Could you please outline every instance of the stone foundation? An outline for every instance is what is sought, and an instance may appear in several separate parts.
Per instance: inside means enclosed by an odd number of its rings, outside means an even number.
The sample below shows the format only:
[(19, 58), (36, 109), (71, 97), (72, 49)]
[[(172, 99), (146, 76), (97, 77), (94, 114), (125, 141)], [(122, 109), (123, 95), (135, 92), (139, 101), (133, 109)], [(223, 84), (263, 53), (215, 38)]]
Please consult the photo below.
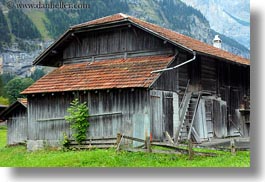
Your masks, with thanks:
[(27, 150), (30, 151), (34, 151), (44, 149), (46, 147), (60, 147), (61, 145), (60, 141), (56, 140), (28, 140), (27, 143)]

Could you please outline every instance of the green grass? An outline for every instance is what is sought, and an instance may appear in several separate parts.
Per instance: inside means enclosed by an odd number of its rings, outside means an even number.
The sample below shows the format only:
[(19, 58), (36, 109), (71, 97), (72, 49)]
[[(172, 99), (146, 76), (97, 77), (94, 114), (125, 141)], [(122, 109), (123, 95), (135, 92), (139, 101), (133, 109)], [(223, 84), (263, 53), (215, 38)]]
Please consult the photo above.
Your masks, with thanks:
[(49, 21), (45, 15), (44, 11), (36, 10), (29, 10), (31, 11), (27, 11), (26, 13), (28, 16), (32, 21), (35, 25), (39, 31), (43, 39), (46, 40), (50, 39), (49, 33), (47, 29), (46, 28), (44, 21), (49, 22)]
[[(0, 129), (0, 166), (5, 167), (250, 167), (250, 151), (238, 152), (236, 156), (231, 156), (230, 152), (215, 152), (219, 155), (216, 157), (207, 157), (195, 156), (193, 160), (189, 160), (187, 155), (163, 154), (158, 154), (138, 152), (133, 153), (122, 151), (117, 153), (114, 149), (102, 150), (98, 149), (87, 151), (66, 151), (49, 149), (33, 152), (27, 152), (25, 147), (23, 146), (4, 147), (5, 145), (6, 129)], [(200, 151), (204, 151), (201, 148)]]
[(3, 148), (6, 144), (7, 138), (7, 127), (5, 126), (0, 126), (0, 151), (2, 147)]

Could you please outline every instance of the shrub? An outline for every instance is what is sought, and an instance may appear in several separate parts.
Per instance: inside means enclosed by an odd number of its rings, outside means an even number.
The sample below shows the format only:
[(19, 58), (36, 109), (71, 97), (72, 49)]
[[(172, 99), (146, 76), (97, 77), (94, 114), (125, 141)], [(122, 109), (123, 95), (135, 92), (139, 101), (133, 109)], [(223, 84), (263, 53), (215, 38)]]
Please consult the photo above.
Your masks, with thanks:
[(73, 136), (75, 140), (79, 144), (81, 144), (86, 138), (87, 128), (88, 130), (89, 124), (88, 118), (89, 116), (89, 111), (87, 105), (86, 107), (86, 102), (82, 103), (79, 102), (78, 99), (74, 99), (71, 103), (70, 107), (66, 111), (70, 114), (67, 116), (65, 116), (66, 121), (70, 123), (71, 130), (72, 128), (74, 132)]

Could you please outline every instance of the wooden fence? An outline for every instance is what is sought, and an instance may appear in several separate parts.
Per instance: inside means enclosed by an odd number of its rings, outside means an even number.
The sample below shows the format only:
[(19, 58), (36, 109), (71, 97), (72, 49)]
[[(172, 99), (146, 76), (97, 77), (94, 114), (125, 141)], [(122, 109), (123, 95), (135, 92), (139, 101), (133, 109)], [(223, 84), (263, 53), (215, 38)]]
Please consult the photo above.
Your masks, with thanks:
[[(189, 158), (192, 159), (194, 155), (209, 156), (216, 156), (216, 154), (214, 153), (198, 152), (193, 151), (192, 147), (192, 143), (190, 140), (188, 143), (187, 149), (174, 145), (171, 140), (167, 143), (151, 141), (149, 136), (145, 138), (145, 140), (137, 138), (136, 138), (119, 133), (118, 132), (117, 137), (109, 137), (93, 138), (89, 138), (84, 141), (80, 144), (73, 140), (70, 141), (70, 149), (93, 149), (97, 148), (102, 149), (112, 148), (116, 148), (116, 151), (123, 150), (125, 150), (131, 152), (138, 152), (138, 151), (151, 153), (156, 153), (177, 154), (185, 154), (189, 155)], [(142, 145), (138, 145), (138, 147), (132, 147), (129, 145), (124, 145), (126, 144), (125, 140), (129, 140), (142, 143)], [(166, 150), (152, 149), (152, 145), (153, 146), (165, 147), (173, 150)], [(233, 152), (234, 154), (234, 150), (233, 148)]]

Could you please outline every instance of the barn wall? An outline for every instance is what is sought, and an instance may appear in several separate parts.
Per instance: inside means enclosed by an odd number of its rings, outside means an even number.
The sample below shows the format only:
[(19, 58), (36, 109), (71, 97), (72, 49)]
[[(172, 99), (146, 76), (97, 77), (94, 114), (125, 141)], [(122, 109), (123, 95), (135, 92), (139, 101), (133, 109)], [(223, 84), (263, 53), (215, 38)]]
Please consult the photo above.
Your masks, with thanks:
[(76, 95), (82, 102), (87, 102), (89, 110), (90, 116), (89, 120), (90, 124), (87, 135), (94, 137), (101, 137), (116, 136), (118, 132), (131, 136), (142, 138), (144, 138), (145, 134), (150, 134), (150, 117), (148, 92), (144, 89), (115, 89), (117, 90), (87, 91), (81, 91), (74, 94), (72, 92), (64, 93), (58, 93), (42, 95), (28, 96), (29, 122), (29, 140), (33, 141), (42, 140), (40, 141), (51, 140), (57, 141), (63, 139), (63, 135), (64, 131), (70, 138), (71, 134), (71, 131), (68, 123), (64, 120), (64, 116), (68, 114), (65, 112)]
[(235, 135), (239, 135), (240, 124), (240, 120), (237, 120), (237, 114), (236, 110), (239, 109), (241, 104), (242, 104), (244, 96), (249, 96), (250, 94), (250, 76), (249, 67), (245, 67), (234, 64), (228, 64), (224, 62), (220, 62), (217, 64), (218, 72), (218, 87), (217, 92), (221, 97), (221, 99), (227, 102), (228, 124), (228, 131), (231, 136)]
[(229, 102), (229, 106), (233, 110), (238, 107), (242, 99), (243, 95), (249, 95), (250, 81), (250, 76), (249, 67), (242, 66), (237, 64), (233, 64), (228, 62), (217, 60), (213, 58), (202, 56), (197, 56), (196, 61), (189, 64), (188, 70), (185, 70), (186, 74), (185, 76), (179, 76), (179, 82), (186, 77), (191, 79), (190, 85), (198, 84), (199, 90), (207, 91), (215, 95), (221, 96), (222, 100)]
[[(199, 130), (199, 134), (202, 138), (208, 135), (208, 137), (223, 137), (229, 135), (234, 136), (238, 135), (241, 125), (241, 120), (237, 118), (243, 118), (235, 111), (239, 109), (244, 97), (244, 95), (249, 96), (250, 80), (250, 76), (249, 67), (218, 60), (205, 56), (197, 55), (196, 60), (188, 64), (177, 69), (177, 74), (168, 76), (163, 74), (157, 82), (160, 87), (155, 87), (161, 90), (164, 89), (172, 89), (172, 85), (170, 80), (177, 78), (177, 87), (177, 91), (179, 95), (179, 102), (180, 104), (189, 79), (189, 91), (195, 92), (202, 91), (209, 93), (214, 96), (211, 100), (205, 100), (205, 113), (202, 112), (196, 116), (198, 121), (196, 124), (196, 129)], [(179, 54), (178, 64), (190, 59), (184, 52)], [(200, 128), (205, 124), (207, 127), (208, 133), (206, 133)], [(216, 98), (223, 100), (217, 102)], [(206, 124), (202, 123), (206, 122)]]
[(18, 109), (9, 116), (7, 123), (8, 131), (7, 144), (10, 145), (14, 144), (23, 143), (27, 140), (27, 135), (28, 131), (27, 126), (27, 112), (26, 108), (22, 107), (19, 107)]
[(203, 57), (201, 59), (201, 84), (202, 90), (212, 93), (212, 94), (216, 94), (217, 92), (218, 77), (217, 72), (216, 61), (209, 58)]
[(228, 131), (227, 124), (228, 126), (227, 117), (227, 107), (226, 102), (214, 97), (215, 96), (202, 96), (199, 103), (197, 112), (196, 113), (194, 123), (194, 127), (201, 141), (204, 141), (209, 139), (210, 138), (223, 138), (228, 136)]
[(97, 93), (93, 92), (89, 92), (87, 96), (84, 96), (84, 101), (87, 98), (91, 116), (90, 120), (91, 126), (90, 124), (88, 135), (91, 136), (116, 136), (118, 132), (131, 136), (139, 137), (140, 138), (144, 138), (145, 133), (149, 135), (150, 122), (149, 99), (148, 95), (148, 91), (144, 89), (119, 89), (121, 90), (109, 91), (100, 91)]
[(66, 109), (70, 106), (70, 102), (74, 99), (74, 94), (69, 94), (55, 93), (53, 94), (50, 93), (45, 95), (37, 94), (33, 96), (31, 95), (28, 96), (28, 117), (29, 115), (28, 124), (29, 132), (28, 136), (29, 140), (53, 140), (62, 139), (63, 132), (70, 133), (69, 124), (65, 122), (64, 117), (66, 114)]
[(216, 96), (221, 98), (222, 100), (226, 102), (226, 114), (227, 120), (227, 124), (228, 134), (232, 136), (239, 135), (240, 122), (241, 122), (238, 118), (236, 110), (239, 109), (243, 101), (244, 96), (250, 96), (250, 76), (249, 67), (244, 66), (214, 59), (201, 56), (201, 75), (200, 73), (201, 81), (201, 90), (209, 92)]
[(132, 26), (132, 27), (126, 26), (122, 28), (116, 28), (98, 31), (89, 32), (77, 34), (72, 39), (68, 46), (64, 49), (63, 54), (64, 64), (68, 64), (76, 62), (88, 61), (89, 58), (94, 57), (101, 56), (106, 57), (105, 60), (109, 57), (124, 57), (125, 51), (128, 55), (133, 52), (138, 52), (137, 56), (141, 55), (145, 55), (147, 52), (151, 52), (153, 54), (159, 54), (164, 51), (172, 51), (172, 47), (168, 44), (164, 44), (163, 40), (160, 39)]
[(244, 95), (249, 95), (250, 83), (250, 76), (249, 67), (240, 66), (240, 65), (217, 60), (203, 57), (201, 59), (201, 80), (202, 90), (208, 91), (219, 96), (228, 103), (229, 111), (230, 115), (236, 109), (238, 108), (242, 100)]
[[(155, 91), (156, 90), (173, 91), (176, 92), (178, 88), (178, 82), (179, 78), (178, 71), (177, 69), (173, 69), (173, 70), (162, 72), (160, 77), (153, 83), (152, 87)], [(185, 61), (183, 55), (179, 54), (172, 62), (172, 63), (168, 65), (168, 68), (173, 67), (184, 61)]]
[[(169, 91), (178, 96), (174, 96), (175, 102), (176, 103), (180, 104), (188, 82), (189, 78), (188, 68), (188, 64), (180, 67), (179, 68), (164, 72), (161, 75), (153, 84), (152, 87), (154, 90)], [(172, 62), (168, 67), (173, 67), (182, 63), (188, 60), (189, 58), (185, 53), (181, 52), (179, 52), (175, 59)], [(178, 119), (174, 121), (178, 123)], [(179, 111), (175, 111), (176, 114)]]
[(175, 137), (175, 135), (176, 129), (179, 124), (179, 115), (178, 110), (179, 112), (178, 101), (178, 94), (175, 93), (170, 91), (152, 90), (151, 89), (150, 94), (151, 120), (151, 132), (153, 140), (158, 140), (162, 141), (165, 137), (165, 132), (167, 131), (171, 137)]

